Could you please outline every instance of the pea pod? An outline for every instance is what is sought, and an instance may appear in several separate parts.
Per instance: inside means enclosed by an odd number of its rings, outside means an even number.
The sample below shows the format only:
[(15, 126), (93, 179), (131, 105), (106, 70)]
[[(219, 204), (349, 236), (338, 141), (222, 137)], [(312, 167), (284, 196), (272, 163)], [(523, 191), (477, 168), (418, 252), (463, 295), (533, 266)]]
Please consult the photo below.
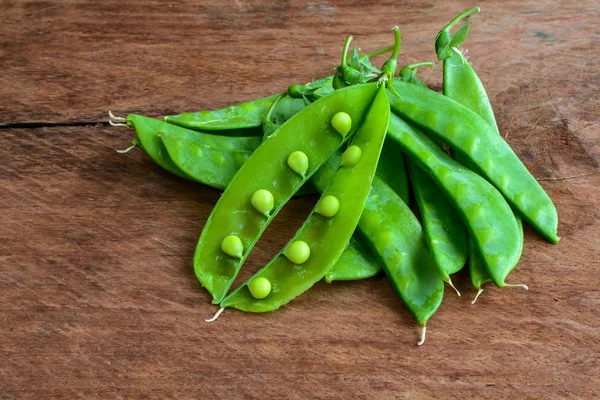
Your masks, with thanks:
[[(335, 114), (343, 111), (351, 118), (352, 124), (347, 129), (355, 129), (358, 125), (375, 95), (377, 88), (375, 84), (367, 84), (339, 90), (311, 104), (282, 125), (276, 132), (263, 142), (233, 178), (214, 208), (205, 225), (199, 240), (194, 257), (194, 269), (197, 277), (202, 284), (213, 296), (213, 303), (221, 303), (244, 261), (264, 230), (273, 218), (294, 193), (305, 183), (326, 159), (348, 139), (348, 132), (344, 136), (333, 128), (331, 122)], [(269, 191), (273, 197), (273, 208), (266, 214), (255, 209), (250, 201), (254, 193), (262, 189)], [(237, 236), (242, 246), (242, 251), (233, 255), (226, 254), (221, 248), (223, 240), (229, 235)], [(305, 154), (307, 163), (304, 170), (285, 165), (292, 152), (301, 152)]]
[[(475, 71), (456, 47), (460, 44), (455, 40), (456, 44), (452, 46), (441, 47), (438, 52), (438, 58), (443, 61), (443, 93), (448, 97), (469, 108), (487, 122), (492, 129), (490, 133), (500, 136), (494, 114), (485, 89)], [(483, 263), (475, 246), (469, 246), (469, 271), (472, 284), (481, 293), (483, 284), (492, 280)], [(441, 30), (448, 32), (457, 23), (470, 14), (480, 10), (477, 6), (462, 13)], [(524, 238), (521, 218), (515, 214), (519, 228), (519, 241), (522, 251)], [(454, 156), (461, 164), (473, 169), (468, 159), (459, 153)], [(468, 23), (461, 28), (463, 33), (457, 36), (462, 44), (469, 27)], [(439, 38), (444, 34), (440, 33)]]
[(452, 203), (468, 230), (471, 238), (495, 284), (501, 287), (505, 286), (504, 280), (520, 257), (521, 249), (517, 239), (519, 235), (517, 222), (510, 207), (500, 193), (489, 182), (452, 159), (432, 140), (397, 116), (391, 115), (388, 135), (400, 143), (407, 155), (429, 175)]
[(379, 262), (373, 253), (360, 237), (355, 232), (348, 245), (338, 260), (325, 276), (325, 280), (328, 284), (334, 281), (342, 281), (366, 279), (376, 275), (382, 270)]
[(218, 189), (224, 189), (239, 169), (261, 143), (260, 137), (228, 137), (216, 135), (211, 135), (185, 129), (170, 124), (164, 123), (159, 129), (158, 135), (162, 141), (171, 159), (178, 168), (199, 182)]
[(432, 179), (411, 160), (407, 163), (412, 186), (422, 219), (426, 240), (431, 253), (440, 271), (443, 280), (459, 293), (452, 283), (450, 276), (463, 268), (467, 260), (468, 245), (466, 229), (460, 217), (446, 196), (436, 185)]
[[(458, 291), (452, 283), (450, 276), (462, 269), (467, 260), (468, 246), (466, 229), (455, 209), (429, 176), (424, 172), (409, 159), (407, 163), (411, 183), (422, 219), (423, 226), (427, 243), (444, 281), (448, 283), (456, 292), (460, 296)], [(433, 63), (423, 62), (404, 66), (400, 72), (401, 80), (425, 87), (427, 86), (416, 76), (417, 68), (424, 66), (433, 67)], [(389, 138), (391, 142), (395, 140)]]
[[(334, 76), (328, 76), (313, 81), (305, 85), (291, 85), (287, 92), (276, 94), (212, 111), (188, 112), (172, 116), (167, 116), (163, 119), (169, 123), (193, 130), (208, 131), (221, 131), (220, 135), (225, 135), (223, 131), (227, 132), (229, 136), (263, 136), (261, 128), (270, 109), (278, 98), (283, 98), (286, 93), (288, 97), (272, 111), (275, 116), (283, 115), (285, 121), (306, 105), (301, 101), (292, 101), (296, 99), (308, 99), (313, 101), (329, 94), (333, 91), (332, 82)], [(361, 70), (372, 72), (376, 69), (371, 65), (369, 59), (394, 50), (395, 44), (360, 56), (359, 65)]]
[(394, 190), (407, 205), (410, 204), (410, 186), (405, 161), (400, 149), (396, 142), (388, 138), (386, 138), (377, 171), (377, 176), (385, 182), (388, 186)]
[(280, 94), (276, 94), (270, 96), (213, 111), (201, 111), (193, 113), (184, 113), (177, 115), (164, 117), (165, 122), (190, 129), (205, 131), (255, 128), (261, 127), (265, 116), (272, 105)]
[(138, 145), (156, 164), (175, 175), (190, 180), (195, 181), (197, 180), (183, 171), (171, 160), (164, 145), (158, 136), (158, 131), (177, 131), (179, 128), (169, 125), (162, 121), (136, 114), (131, 114), (127, 116), (126, 125), (134, 129), (136, 133), (139, 144), (134, 141), (134, 145)]
[(456, 152), (461, 153), (470, 160), (476, 171), (492, 183), (504, 196), (507, 200), (540, 234), (553, 243), (557, 243), (559, 239), (556, 235), (558, 220), (555, 207), (549, 197), (508, 145), (500, 136), (494, 134), (490, 125), (468, 108), (443, 95), (416, 85), (396, 80), (394, 86), (401, 97), (390, 98), (391, 107), (394, 113), (425, 129), (439, 139), (449, 144)]
[[(355, 235), (364, 240), (379, 261), (391, 283), (409, 310), (420, 325), (424, 325), (440, 306), (443, 297), (444, 283), (434, 260), (430, 255), (421, 225), (408, 206), (390, 186), (380, 177), (378, 169)], [(311, 181), (318, 191), (324, 190), (330, 170), (337, 166), (341, 157), (334, 154), (315, 174)], [(394, 150), (402, 149), (390, 137), (389, 126), (384, 148), (392, 143), (396, 146)], [(345, 268), (340, 259), (333, 267), (331, 273), (336, 274), (336, 270)], [(395, 158), (402, 161), (402, 156)]]
[(359, 229), (379, 260), (391, 283), (409, 310), (414, 316), (418, 323), (423, 326), (439, 307), (443, 299), (444, 283), (432, 257), (429, 253), (421, 225), (410, 209), (389, 186), (376, 178), (359, 223)]
[[(284, 250), (280, 251), (269, 263), (223, 300), (220, 304), (222, 308), (231, 307), (250, 312), (265, 312), (275, 310), (307, 290), (324, 277), (342, 254), (357, 225), (366, 201), (376, 169), (387, 128), (390, 112), (385, 87), (381, 86), (363, 122), (358, 129), (347, 152), (355, 148), (360, 150), (357, 157), (345, 162), (344, 156), (341, 163), (324, 192), (319, 202), (297, 233), (290, 241)], [(273, 289), (266, 297), (252, 295), (249, 285), (254, 281), (263, 278), (269, 281)], [(310, 255), (297, 261), (287, 251), (298, 243), (305, 243), (310, 250)], [(321, 204), (329, 198), (336, 199), (337, 206), (320, 208)], [(347, 190), (351, 185), (353, 190)]]

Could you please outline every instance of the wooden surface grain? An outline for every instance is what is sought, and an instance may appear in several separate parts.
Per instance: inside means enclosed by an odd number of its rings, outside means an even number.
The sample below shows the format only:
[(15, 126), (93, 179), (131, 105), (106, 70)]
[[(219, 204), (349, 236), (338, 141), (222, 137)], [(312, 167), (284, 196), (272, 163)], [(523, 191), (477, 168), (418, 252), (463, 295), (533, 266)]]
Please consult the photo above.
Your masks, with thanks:
[[(27, 398), (358, 398), (371, 399), (468, 398), (600, 398), (600, 149), (599, 96), (600, 8), (597, 2), (510, 1), (483, 2), (464, 47), (488, 90), (502, 134), (554, 200), (558, 210), (560, 245), (549, 245), (527, 227), (524, 255), (509, 282), (529, 284), (531, 290), (488, 288), (475, 305), (469, 304), (475, 293), (463, 272), (454, 280), (463, 298), (447, 289), (442, 306), (428, 324), (427, 344), (416, 347), (419, 330), (384, 276), (353, 283), (319, 284), (277, 312), (257, 316), (228, 309), (215, 324), (203, 323), (216, 310), (194, 276), (191, 263), (196, 240), (219, 192), (178, 179), (159, 169), (138, 150), (121, 156), (113, 150), (127, 147), (134, 133), (106, 125), (107, 110), (122, 114), (137, 112), (152, 116), (223, 106), (280, 91), (292, 82), (304, 82), (330, 73), (347, 33), (366, 51), (391, 43), (391, 26), (400, 25), (404, 41), (400, 64), (433, 59), (433, 37), (456, 14), (474, 4), (466, 2), (282, 1), (15, 1), (0, 1), (0, 391), (0, 399)], [(237, 283), (261, 267), (293, 233), (313, 204), (314, 198), (293, 200), (274, 222), (253, 253)], [(422, 73), (426, 82), (439, 89), (441, 65)]]

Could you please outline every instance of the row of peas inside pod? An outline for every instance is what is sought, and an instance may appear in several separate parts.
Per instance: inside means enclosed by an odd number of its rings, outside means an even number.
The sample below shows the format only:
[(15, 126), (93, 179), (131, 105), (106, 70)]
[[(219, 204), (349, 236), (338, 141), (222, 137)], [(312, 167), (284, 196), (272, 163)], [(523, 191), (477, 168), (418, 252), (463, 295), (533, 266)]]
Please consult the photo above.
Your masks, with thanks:
[[(458, 47), (466, 40), (471, 21), (451, 31), (479, 8), (474, 7), (458, 15), (435, 36), (434, 51), (443, 66), (443, 94), (429, 89), (417, 76), (418, 67), (434, 66), (431, 62), (412, 64), (396, 70), (401, 41), (399, 28), (394, 28), (394, 45), (367, 54), (349, 47), (353, 38), (347, 36), (335, 74), (304, 85), (292, 84), (287, 91), (213, 111), (188, 112), (158, 120), (135, 114), (122, 118), (110, 114), (112, 125), (132, 127), (137, 135), (129, 149), (140, 148), (162, 168), (182, 178), (224, 190), (206, 222), (197, 245), (193, 263), (196, 276), (220, 308), (210, 322), (228, 307), (250, 312), (273, 312), (313, 286), (317, 281), (362, 280), (383, 271), (422, 329), (420, 344), (424, 343), (427, 320), (440, 308), (446, 283), (454, 289), (451, 276), (466, 266), (477, 298), (490, 281), (498, 287), (527, 286), (505, 282), (510, 272), (516, 267), (523, 249), (523, 220), (551, 243), (557, 243), (557, 213), (551, 200), (499, 133), (490, 102), (479, 78)], [(236, 289), (229, 291), (242, 265), (270, 222), (293, 196), (319, 194), (319, 198), (303, 225), (271, 261)], [(390, 54), (379, 69), (372, 63), (375, 57)], [(412, 212), (417, 207), (420, 219)]]

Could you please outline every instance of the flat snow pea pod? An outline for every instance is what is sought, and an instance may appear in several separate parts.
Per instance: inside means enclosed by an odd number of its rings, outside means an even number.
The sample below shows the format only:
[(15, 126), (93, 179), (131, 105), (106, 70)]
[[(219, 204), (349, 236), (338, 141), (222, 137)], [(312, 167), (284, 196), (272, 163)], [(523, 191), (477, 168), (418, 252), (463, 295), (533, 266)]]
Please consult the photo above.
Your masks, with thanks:
[[(490, 273), (487, 269), (484, 261), (478, 250), (474, 247), (473, 243), (469, 243), (469, 273), (471, 282), (473, 287), (479, 291), (472, 302), (473, 305), (483, 290), (482, 285), (493, 281)], [(515, 215), (518, 227), (518, 233), (517, 244), (520, 246), (519, 255), (522, 254), (524, 239), (522, 222), (521, 218)], [(505, 284), (505, 286), (515, 286), (524, 288), (528, 290), (527, 286), (523, 284)], [(516, 264), (511, 267), (507, 268), (510, 273), (516, 266)]]
[(476, 170), (496, 187), (516, 210), (541, 234), (552, 243), (557, 243), (559, 239), (556, 235), (558, 219), (555, 207), (543, 189), (504, 140), (499, 136), (494, 134), (488, 123), (468, 108), (441, 94), (416, 85), (396, 80), (394, 86), (401, 97), (389, 98), (393, 112), (419, 126), (439, 139), (449, 144), (457, 153), (461, 153), (470, 160)]
[(220, 109), (212, 111), (200, 111), (192, 113), (184, 113), (177, 115), (164, 117), (164, 121), (172, 124), (195, 130), (207, 131), (237, 129), (243, 129), (261, 127), (265, 117), (269, 109), (280, 94), (276, 94), (270, 96)]
[(199, 182), (218, 189), (224, 189), (239, 169), (261, 143), (261, 139), (257, 137), (229, 137), (202, 133), (181, 128), (177, 126), (165, 123), (159, 129), (158, 134), (164, 145), (171, 159), (179, 169)]
[[(485, 89), (481, 81), (472, 67), (457, 48), (465, 38), (470, 24), (466, 24), (461, 29), (463, 33), (455, 35), (460, 43), (451, 44), (438, 48), (438, 58), (443, 60), (443, 94), (472, 110), (490, 125), (494, 134), (500, 135), (492, 108)], [(483, 284), (491, 281), (491, 277), (483, 264), (475, 246), (469, 246), (469, 272), (473, 286), (480, 291), (476, 297), (481, 293)], [(478, 12), (479, 8), (475, 7), (462, 13), (442, 29), (438, 37), (441, 37), (463, 18), (474, 12)], [(455, 158), (462, 164), (473, 170), (468, 159), (460, 154), (456, 154)], [(521, 218), (515, 214), (519, 226), (520, 242), (522, 251), (524, 237)]]
[(364, 279), (372, 277), (378, 274), (381, 270), (381, 265), (371, 250), (355, 232), (347, 247), (333, 267), (329, 270), (325, 276), (325, 280), (328, 284), (334, 281), (347, 281)]
[(517, 263), (521, 253), (521, 247), (518, 242), (519, 228), (513, 212), (503, 197), (493, 186), (480, 176), (464, 167), (450, 157), (431, 139), (396, 116), (391, 115), (388, 136), (398, 141), (402, 146), (407, 155), (427, 173), (452, 203), (468, 230), (471, 238), (495, 284), (500, 287), (505, 286), (504, 280), (512, 268)]
[[(322, 212), (318, 203), (303, 225), (282, 251), (262, 269), (224, 299), (220, 304), (222, 308), (231, 307), (250, 312), (266, 312), (276, 310), (310, 288), (317, 282), (321, 280), (342, 255), (358, 223), (369, 193), (386, 133), (390, 112), (385, 88), (382, 84), (365, 118), (352, 139), (351, 147), (356, 146), (362, 150), (361, 157), (349, 166), (340, 165), (322, 195), (320, 203), (329, 197), (339, 199), (339, 208), (334, 209), (333, 215)], [(273, 289), (266, 297), (257, 298), (251, 294), (248, 285), (257, 279), (267, 278)], [(297, 261), (288, 254), (288, 249), (302, 242), (310, 248), (310, 255)]]
[(175, 131), (182, 130), (182, 128), (174, 127), (162, 121), (136, 114), (131, 114), (127, 116), (127, 126), (132, 127), (135, 131), (139, 140), (139, 146), (159, 166), (175, 175), (189, 180), (196, 181), (195, 178), (181, 170), (171, 159), (163, 143), (158, 136), (158, 132), (162, 130), (171, 130)]
[[(426, 239), (431, 253), (436, 262), (444, 281), (448, 283), (456, 290), (453, 285), (450, 276), (463, 268), (467, 260), (468, 245), (466, 229), (459, 215), (445, 195), (436, 185), (432, 179), (411, 160), (408, 160), (408, 169), (415, 197), (421, 216)], [(389, 140), (394, 140), (390, 136)]]
[[(444, 283), (434, 260), (429, 253), (421, 225), (408, 206), (399, 196), (379, 175), (378, 169), (372, 187), (354, 237), (367, 243), (379, 261), (394, 287), (419, 324), (424, 325), (440, 306), (443, 297)], [(334, 168), (341, 161), (341, 154), (334, 154), (313, 176), (311, 181), (318, 191), (324, 190)], [(331, 269), (331, 274), (337, 274), (336, 270), (342, 270), (347, 267), (341, 263), (342, 257)], [(390, 144), (389, 131), (383, 148)], [(348, 257), (353, 256), (350, 251)], [(362, 253), (368, 259), (366, 253)]]
[[(199, 240), (194, 257), (194, 269), (197, 277), (202, 284), (213, 296), (213, 303), (221, 303), (247, 256), (262, 233), (278, 212), (298, 189), (306, 182), (325, 160), (343, 144), (351, 135), (344, 137), (331, 127), (331, 119), (337, 112), (344, 112), (350, 115), (354, 130), (362, 119), (375, 96), (377, 89), (376, 84), (366, 84), (337, 91), (313, 103), (291, 118), (258, 147), (233, 178), (214, 208), (205, 225)], [(250, 200), (254, 193), (261, 189), (270, 191), (274, 199), (274, 208), (267, 217), (252, 207)], [(240, 238), (243, 245), (243, 256), (238, 259), (224, 254), (220, 248), (222, 240), (229, 235), (234, 235)], [(301, 175), (290, 168), (287, 161), (290, 155), (299, 150), (308, 156), (308, 169), (305, 174)]]
[(358, 226), (361, 233), (376, 255), (393, 286), (409, 310), (420, 325), (424, 326), (429, 318), (436, 312), (442, 302), (444, 289), (444, 283), (432, 257), (429, 253), (421, 225), (410, 209), (389, 186), (376, 177), (373, 182), (373, 186)]

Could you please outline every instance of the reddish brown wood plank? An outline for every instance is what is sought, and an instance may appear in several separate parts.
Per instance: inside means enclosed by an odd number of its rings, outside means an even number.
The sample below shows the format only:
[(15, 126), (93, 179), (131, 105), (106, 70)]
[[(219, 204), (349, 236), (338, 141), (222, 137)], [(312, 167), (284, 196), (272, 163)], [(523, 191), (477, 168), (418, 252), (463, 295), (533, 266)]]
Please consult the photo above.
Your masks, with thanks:
[[(600, 398), (600, 270), (600, 125), (598, 121), (598, 6), (591, 1), (557, 5), (547, 0), (540, 2), (485, 2), (465, 45), (490, 94), (502, 133), (556, 202), (560, 218), (560, 245), (549, 245), (528, 229), (523, 259), (509, 280), (529, 284), (531, 291), (488, 289), (473, 307), (469, 304), (474, 294), (464, 273), (454, 280), (464, 297), (448, 292), (438, 313), (430, 320), (426, 346), (415, 347), (418, 329), (384, 277), (354, 283), (320, 284), (279, 311), (259, 316), (228, 310), (213, 325), (202, 322), (216, 310), (193, 276), (191, 260), (197, 238), (219, 192), (169, 176), (137, 151), (120, 156), (113, 149), (127, 147), (133, 133), (124, 129), (93, 126), (0, 130), (0, 398), (350, 398)], [(260, 2), (104, 2), (6, 1), (0, 2), (0, 124), (40, 122), (57, 123), (104, 120), (108, 108), (123, 113), (137, 111), (153, 115), (224, 105), (282, 90), (289, 83), (324, 75), (337, 59), (344, 36), (351, 32), (362, 47), (369, 50), (390, 42), (392, 25), (401, 25), (406, 63), (433, 58), (432, 38), (446, 21), (472, 3)], [(260, 243), (238, 282), (262, 265), (287, 240), (311, 206), (311, 199), (298, 199), (287, 207)], [(423, 74), (432, 85), (440, 85), (440, 66)]]

